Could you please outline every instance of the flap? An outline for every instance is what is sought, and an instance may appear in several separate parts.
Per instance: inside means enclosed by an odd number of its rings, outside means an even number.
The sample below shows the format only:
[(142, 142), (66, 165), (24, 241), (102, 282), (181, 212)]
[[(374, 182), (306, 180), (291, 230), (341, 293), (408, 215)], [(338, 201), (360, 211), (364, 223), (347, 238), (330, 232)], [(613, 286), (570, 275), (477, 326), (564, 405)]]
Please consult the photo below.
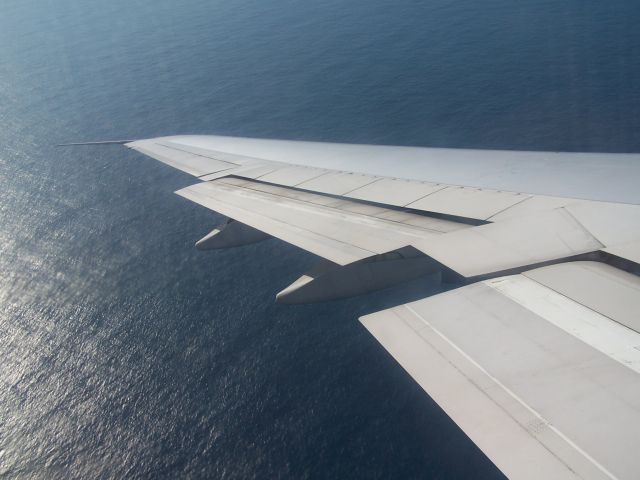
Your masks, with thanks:
[(469, 226), (446, 220), (426, 217), (402, 211), (402, 217), (384, 218), (395, 211), (379, 207), (247, 180), (230, 178), (200, 183), (178, 191), (179, 195), (336, 263), (342, 265), (407, 246), (419, 240)]
[[(489, 280), (363, 317), (361, 322), (425, 390), (509, 478), (640, 478), (640, 468), (635, 447), (640, 440), (640, 350), (640, 334), (601, 314), (602, 302), (595, 298), (591, 309), (533, 279), (562, 283), (575, 272), (573, 264), (563, 264), (532, 271), (530, 277), (519, 275)], [(584, 280), (592, 285), (592, 296), (606, 297), (621, 283), (612, 266)], [(624, 277), (626, 288), (637, 289), (640, 281), (636, 276)], [(629, 296), (622, 295), (622, 308), (632, 309)]]

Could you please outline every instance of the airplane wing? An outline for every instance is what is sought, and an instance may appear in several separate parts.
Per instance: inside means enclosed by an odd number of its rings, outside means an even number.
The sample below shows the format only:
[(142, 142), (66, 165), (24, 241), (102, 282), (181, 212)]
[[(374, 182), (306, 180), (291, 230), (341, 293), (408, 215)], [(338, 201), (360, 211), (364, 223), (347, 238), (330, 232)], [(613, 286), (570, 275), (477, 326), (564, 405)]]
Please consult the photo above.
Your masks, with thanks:
[(200, 249), (235, 247), (274, 236), (321, 257), (322, 261), (277, 295), (278, 302), (291, 303), (315, 302), (359, 294), (425, 275), (433, 281), (458, 282), (460, 288), (360, 318), (365, 327), (509, 478), (640, 478), (636, 447), (640, 442), (640, 230), (640, 155), (456, 150), (345, 145), (203, 136), (180, 136), (128, 142), (124, 145), (197, 177), (199, 182), (176, 193), (229, 218), (196, 244)]

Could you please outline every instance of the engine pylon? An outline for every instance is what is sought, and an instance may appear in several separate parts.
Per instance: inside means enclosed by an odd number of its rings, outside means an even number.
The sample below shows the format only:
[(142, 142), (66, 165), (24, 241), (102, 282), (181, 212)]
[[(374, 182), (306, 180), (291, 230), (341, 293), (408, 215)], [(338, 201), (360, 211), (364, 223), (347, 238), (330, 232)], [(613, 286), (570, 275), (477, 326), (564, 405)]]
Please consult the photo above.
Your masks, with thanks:
[(261, 231), (230, 218), (225, 223), (217, 227), (204, 237), (194, 244), (198, 250), (207, 250), (229, 248), (256, 243), (272, 237)]
[(328, 261), (322, 261), (290, 285), (276, 295), (276, 302), (284, 304), (295, 304), (314, 303), (339, 299), (364, 294), (424, 276), (429, 276), (434, 281), (441, 282), (441, 265), (434, 260), (411, 247), (406, 247), (399, 250), (369, 257), (347, 265), (341, 266)]

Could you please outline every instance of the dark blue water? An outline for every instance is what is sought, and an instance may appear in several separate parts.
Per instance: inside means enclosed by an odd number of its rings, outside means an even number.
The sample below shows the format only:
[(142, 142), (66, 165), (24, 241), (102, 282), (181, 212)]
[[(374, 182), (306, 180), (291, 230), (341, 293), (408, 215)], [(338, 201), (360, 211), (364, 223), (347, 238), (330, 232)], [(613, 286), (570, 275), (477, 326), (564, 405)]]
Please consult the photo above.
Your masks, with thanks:
[(9, 478), (500, 478), (500, 473), (358, 323), (357, 316), (430, 292), (421, 281), (380, 294), (314, 306), (274, 306), (273, 296), (315, 261), (310, 255), (275, 240), (244, 248), (201, 255), (192, 245), (221, 218), (171, 193), (194, 182), (191, 177), (120, 147), (62, 149), (51, 146), (59, 142), (146, 137), (183, 133), (209, 133), (282, 138), (415, 145), (629, 152), (640, 150), (640, 5), (637, 1), (565, 0), (295, 1), (129, 0), (1, 0), (0, 15), (0, 477)]

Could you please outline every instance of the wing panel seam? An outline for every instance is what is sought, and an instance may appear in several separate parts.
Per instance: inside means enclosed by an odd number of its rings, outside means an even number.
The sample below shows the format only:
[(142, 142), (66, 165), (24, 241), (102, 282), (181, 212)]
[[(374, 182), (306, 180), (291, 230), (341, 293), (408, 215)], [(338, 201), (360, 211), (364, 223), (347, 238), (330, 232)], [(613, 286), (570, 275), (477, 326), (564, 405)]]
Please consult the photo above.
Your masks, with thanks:
[[(184, 153), (191, 155), (221, 162), (231, 165), (235, 167), (241, 166), (242, 165), (225, 160), (211, 156), (200, 154), (194, 153), (190, 151), (178, 148), (164, 144), (160, 143), (155, 143), (155, 145), (166, 148), (170, 150), (178, 151)], [(232, 168), (234, 167), (229, 167)]]
[(199, 179), (206, 176), (230, 170), (237, 168), (237, 166), (235, 165), (227, 168), (223, 168), (223, 169), (210, 172), (200, 175), (197, 176)]
[(293, 185), (291, 186), (293, 187), (297, 187), (302, 184), (306, 182), (311, 181), (328, 174), (333, 173), (332, 171), (326, 170), (325, 171), (316, 176), (304, 180)]
[(344, 193), (340, 196), (345, 196), (357, 191), (358, 190), (373, 184), (384, 179), (383, 177), (376, 177), (374, 180), (363, 185), (359, 186)]
[(441, 185), (441, 188), (435, 190), (425, 195), (411, 201), (401, 206), (404, 207), (402, 208), (406, 207), (410, 208), (410, 205), (419, 201), (436, 193), (448, 188), (448, 185), (439, 184), (437, 185)]
[(502, 209), (494, 213), (488, 217), (483, 220), (489, 221), (492, 218), (502, 213), (507, 211), (512, 208), (525, 202), (533, 198), (535, 196), (531, 195), (526, 196), (521, 200)]
[(576, 224), (580, 226), (581, 229), (594, 239), (601, 245), (601, 249), (603, 248), (607, 248), (607, 245), (601, 241), (575, 216), (564, 206), (559, 208), (559, 210), (561, 210), (567, 213), (570, 217), (570, 218), (574, 220)]

